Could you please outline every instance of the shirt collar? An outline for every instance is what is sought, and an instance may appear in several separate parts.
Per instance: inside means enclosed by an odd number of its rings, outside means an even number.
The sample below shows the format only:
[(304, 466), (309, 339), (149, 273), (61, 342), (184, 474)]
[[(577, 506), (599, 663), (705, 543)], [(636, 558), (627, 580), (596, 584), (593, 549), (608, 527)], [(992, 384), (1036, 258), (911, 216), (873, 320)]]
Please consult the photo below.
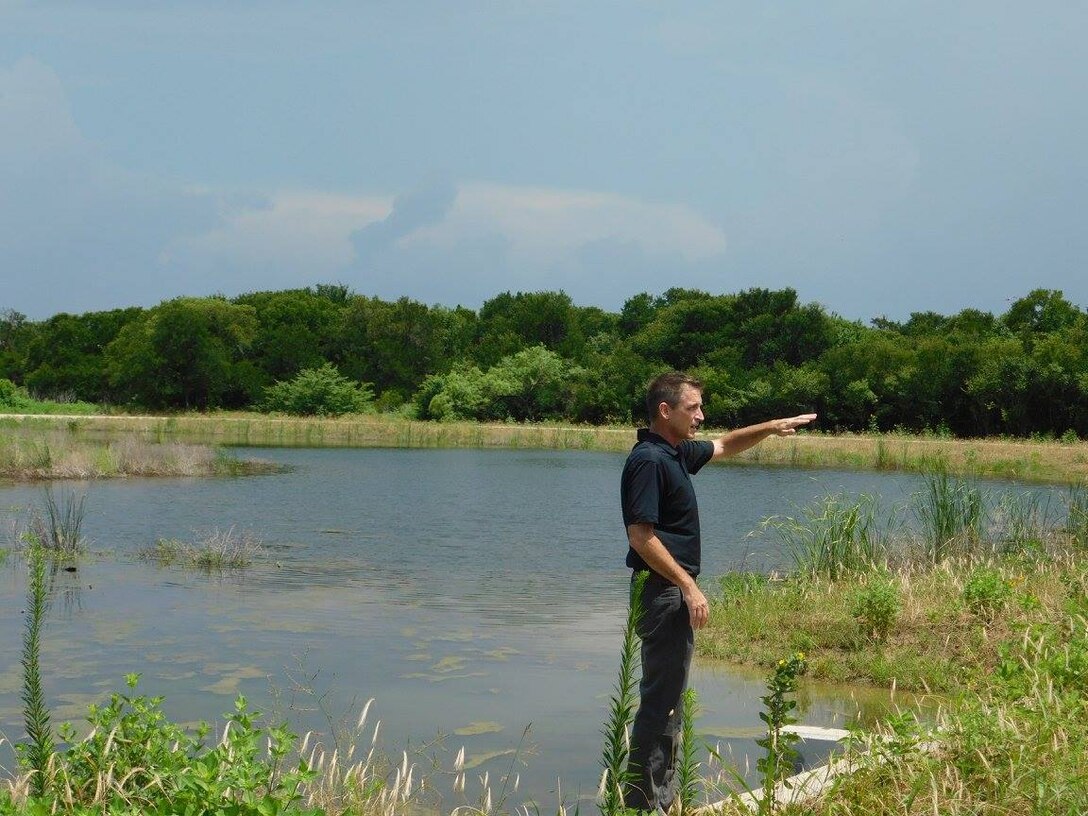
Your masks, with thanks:
[(679, 449), (671, 444), (663, 437), (647, 428), (642, 428), (637, 431), (637, 439), (639, 443), (645, 442), (657, 445), (660, 448), (674, 457), (678, 458), (680, 454)]

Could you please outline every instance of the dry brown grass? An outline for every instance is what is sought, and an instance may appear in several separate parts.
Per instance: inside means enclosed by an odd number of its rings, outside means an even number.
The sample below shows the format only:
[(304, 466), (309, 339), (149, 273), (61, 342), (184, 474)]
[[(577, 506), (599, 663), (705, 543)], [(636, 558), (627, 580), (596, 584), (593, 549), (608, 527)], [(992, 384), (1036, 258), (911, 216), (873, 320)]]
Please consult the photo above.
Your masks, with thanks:
[(212, 445), (183, 441), (157, 441), (132, 433), (108, 434), (89, 432), (81, 426), (67, 421), (48, 423), (19, 423), (0, 428), (0, 477), (21, 480), (84, 479), (133, 476), (175, 476), (190, 477), (262, 471), (275, 468), (266, 463), (242, 462), (225, 456)]

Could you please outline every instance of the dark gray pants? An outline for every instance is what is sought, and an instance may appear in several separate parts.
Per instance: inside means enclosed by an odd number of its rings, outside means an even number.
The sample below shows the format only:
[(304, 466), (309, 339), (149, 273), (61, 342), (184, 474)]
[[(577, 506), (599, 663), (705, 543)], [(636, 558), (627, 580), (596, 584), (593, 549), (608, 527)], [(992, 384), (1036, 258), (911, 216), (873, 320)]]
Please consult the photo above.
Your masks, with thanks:
[(642, 595), (642, 614), (638, 632), (641, 638), (642, 678), (640, 685), (640, 706), (634, 721), (628, 771), (631, 781), (625, 794), (625, 806), (642, 810), (669, 809), (676, 795), (675, 762), (682, 717), (681, 698), (687, 684), (694, 642), (688, 609), (678, 587), (651, 573)]

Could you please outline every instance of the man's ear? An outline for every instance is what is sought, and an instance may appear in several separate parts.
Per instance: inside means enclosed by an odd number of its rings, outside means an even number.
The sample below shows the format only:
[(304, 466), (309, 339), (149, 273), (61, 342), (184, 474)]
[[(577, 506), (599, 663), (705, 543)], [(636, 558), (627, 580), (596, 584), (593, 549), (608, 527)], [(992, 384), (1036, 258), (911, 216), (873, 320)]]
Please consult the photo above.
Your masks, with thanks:
[(668, 419), (671, 408), (665, 400), (659, 403), (657, 410), (657, 418)]

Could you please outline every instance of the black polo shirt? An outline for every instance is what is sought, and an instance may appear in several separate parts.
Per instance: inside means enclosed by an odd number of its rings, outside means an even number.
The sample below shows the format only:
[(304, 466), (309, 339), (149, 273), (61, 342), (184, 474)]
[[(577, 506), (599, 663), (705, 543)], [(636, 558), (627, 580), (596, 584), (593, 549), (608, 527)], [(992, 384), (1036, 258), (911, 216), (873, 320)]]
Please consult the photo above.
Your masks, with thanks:
[[(624, 527), (637, 523), (652, 523), (658, 537), (679, 565), (694, 577), (699, 574), (701, 553), (699, 517), (695, 492), (690, 477), (711, 459), (714, 449), (712, 442), (687, 440), (674, 447), (659, 435), (646, 429), (639, 429), (638, 441), (627, 458), (621, 478), (621, 502)], [(631, 569), (644, 570), (649, 568), (639, 555), (629, 546), (626, 563)]]

